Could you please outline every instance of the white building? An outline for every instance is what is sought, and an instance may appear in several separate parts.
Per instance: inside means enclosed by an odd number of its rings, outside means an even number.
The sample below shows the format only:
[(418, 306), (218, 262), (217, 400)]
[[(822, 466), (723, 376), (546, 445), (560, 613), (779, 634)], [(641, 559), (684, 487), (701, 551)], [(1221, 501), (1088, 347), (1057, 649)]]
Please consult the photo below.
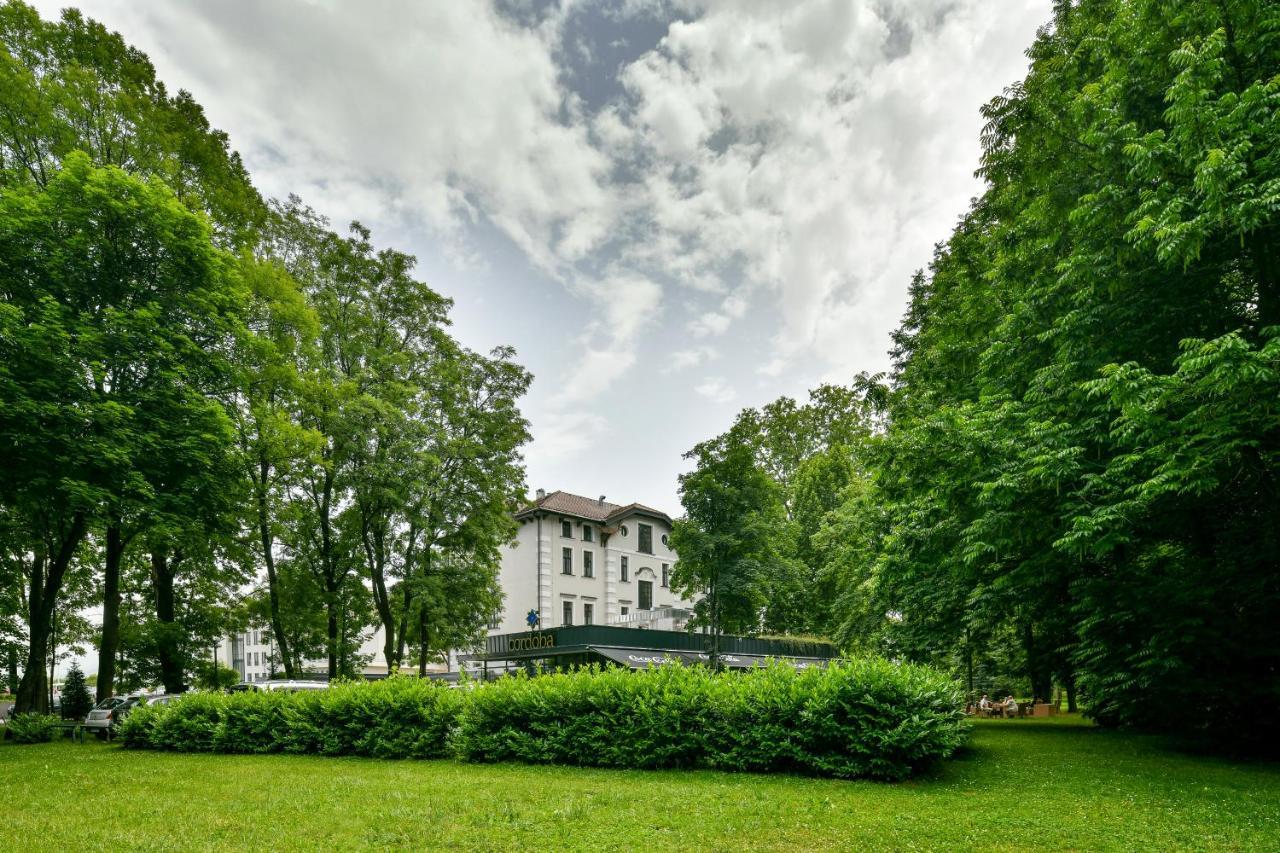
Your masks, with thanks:
[(533, 504), (515, 513), (520, 526), (513, 544), (503, 553), (499, 580), (505, 597), (503, 611), (490, 623), (490, 635), (530, 630), (528, 615), (536, 611), (540, 628), (587, 624), (607, 624), (682, 629), (692, 602), (677, 595), (670, 589), (670, 574), (676, 558), (668, 543), (672, 520), (664, 512), (636, 503), (621, 505), (559, 491), (548, 494), (540, 489)]
[[(514, 541), (502, 554), (499, 582), (504, 595), (504, 607), (489, 623), (489, 635), (528, 631), (530, 611), (537, 612), (539, 629), (568, 625), (601, 624), (662, 630), (684, 630), (691, 614), (692, 602), (675, 594), (669, 586), (675, 554), (668, 545), (672, 519), (663, 512), (637, 503), (621, 505), (559, 491), (548, 494), (540, 489), (533, 504), (514, 514), (519, 525)], [(266, 626), (233, 635), (222, 642), (217, 652), (221, 662), (239, 672), (244, 681), (261, 681), (270, 678), (274, 639)], [(364, 674), (376, 677), (387, 673), (380, 626), (361, 646), (360, 653), (371, 657)], [(326, 661), (304, 661), (304, 670), (325, 672)], [(458, 652), (450, 654), (450, 669), (458, 666)], [(278, 677), (283, 672), (277, 663), (274, 671)]]

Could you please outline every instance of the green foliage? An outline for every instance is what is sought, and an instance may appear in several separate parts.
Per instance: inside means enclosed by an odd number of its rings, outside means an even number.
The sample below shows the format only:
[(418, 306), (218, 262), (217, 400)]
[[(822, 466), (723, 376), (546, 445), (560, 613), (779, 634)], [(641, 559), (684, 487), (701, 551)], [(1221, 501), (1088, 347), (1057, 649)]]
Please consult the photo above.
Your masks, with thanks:
[(611, 669), (508, 679), (473, 690), (463, 712), (457, 741), (460, 756), (472, 760), (570, 764), (629, 768), (706, 767), (740, 771), (809, 773), (847, 778), (902, 779), (959, 748), (966, 736), (958, 689), (948, 678), (927, 668), (868, 659), (799, 671), (783, 663), (744, 673), (714, 673), (704, 668), (661, 667), (639, 672)]
[(197, 662), (195, 683), (196, 687), (202, 690), (222, 690), (237, 684), (240, 680), (240, 675), (238, 671), (219, 662), (210, 661)]
[(27, 744), (46, 743), (52, 740), (60, 728), (60, 721), (57, 716), (38, 713), (20, 713), (10, 718), (5, 727), (5, 736), (16, 744)]
[(1280, 58), (1280, 6), (1254, 0), (1061, 3), (1030, 49), (1029, 75), (985, 107), (981, 172), (989, 187), (911, 287), (911, 302), (894, 342), (895, 368), (887, 433), (871, 443), (869, 488), (848, 495), (824, 534), (840, 579), (843, 641), (971, 672), (985, 668), (991, 645), (1017, 646), (1016, 660), (1034, 693), (1044, 697), (1053, 681), (1079, 690), (1098, 721), (1263, 744), (1280, 700), (1277, 569), (1280, 565), (1280, 409), (1275, 326), (1280, 325)]
[(353, 755), (384, 758), (431, 758), (446, 755), (449, 734), (455, 727), (464, 697), (463, 692), (424, 680), (394, 677), (376, 683), (337, 683), (322, 691), (209, 693), (192, 694), (166, 706), (146, 706), (128, 715), (118, 731), (126, 746), (193, 752), (291, 753), (333, 755)]
[(45, 708), (49, 657), (84, 637), (74, 614), (98, 595), (102, 608), (98, 692), (158, 681), (178, 693), (209, 647), (236, 625), (231, 601), (259, 570), (267, 577), (258, 616), (270, 626), (283, 670), (292, 675), (317, 651), (329, 655), (331, 677), (359, 672), (361, 633), (378, 620), (387, 629), (387, 660), (396, 663), (411, 635), (426, 655), (474, 641), (497, 602), (498, 549), (512, 536), (509, 502), (523, 491), (521, 447), (529, 433), (517, 406), (531, 379), (508, 347), (472, 354), (446, 333), (451, 302), (413, 277), (414, 257), (374, 245), (369, 231), (354, 223), (345, 238), (296, 199), (264, 205), (225, 135), (214, 129), (188, 93), (169, 94), (145, 55), (74, 9), (49, 22), (22, 1), (0, 3), (0, 269), (0, 516), (0, 654), (15, 674), (17, 646), (26, 646), (19, 706)]
[[(697, 573), (699, 585), (689, 589), (701, 593), (714, 570), (692, 566), (693, 547), (702, 548), (708, 534), (739, 543), (759, 556), (719, 584), (730, 598), (740, 599), (754, 615), (738, 619), (734, 630), (750, 632), (759, 628), (785, 634), (816, 633), (829, 636), (838, 620), (830, 608), (835, 598), (835, 580), (816, 541), (827, 515), (839, 506), (844, 490), (865, 476), (862, 457), (883, 403), (883, 391), (874, 378), (861, 374), (851, 386), (823, 385), (811, 391), (805, 404), (785, 396), (758, 409), (743, 409), (729, 430), (696, 446), (684, 456), (695, 461), (698, 470), (681, 479), (686, 512), (697, 502), (702, 519), (684, 531), (685, 547), (677, 549), (686, 567), (676, 569), (677, 576)], [(744, 492), (745, 503), (713, 519), (705, 495), (720, 485)], [(749, 530), (758, 529), (768, 537), (768, 551), (748, 544)], [(770, 483), (766, 489), (747, 482), (747, 478)], [(691, 539), (694, 529), (705, 535)]]
[(692, 598), (704, 593), (694, 606), (696, 623), (707, 626), (715, 639), (722, 633), (753, 633), (759, 629), (759, 616), (776, 577), (787, 574), (785, 559), (779, 552), (779, 537), (787, 532), (779, 487), (756, 465), (749, 450), (740, 444), (702, 452), (696, 471), (681, 476), (680, 493), (686, 516), (674, 522), (669, 546), (680, 555), (671, 576), (672, 590)]
[(63, 683), (61, 694), (61, 704), (60, 711), (63, 719), (81, 720), (87, 715), (93, 704), (92, 698), (87, 687), (85, 675), (77, 662), (73, 662)]
[(958, 688), (944, 676), (927, 668), (868, 659), (801, 671), (782, 664), (740, 674), (671, 666), (640, 672), (593, 669), (452, 689), (420, 679), (393, 677), (382, 682), (336, 684), (323, 691), (192, 694), (166, 706), (136, 708), (121, 724), (118, 734), (126, 746), (192, 752), (288, 753), (403, 758), (437, 758), (454, 750), (465, 759), (640, 768), (709, 767), (729, 770), (802, 772), (846, 778), (901, 779), (952, 753), (967, 737)]

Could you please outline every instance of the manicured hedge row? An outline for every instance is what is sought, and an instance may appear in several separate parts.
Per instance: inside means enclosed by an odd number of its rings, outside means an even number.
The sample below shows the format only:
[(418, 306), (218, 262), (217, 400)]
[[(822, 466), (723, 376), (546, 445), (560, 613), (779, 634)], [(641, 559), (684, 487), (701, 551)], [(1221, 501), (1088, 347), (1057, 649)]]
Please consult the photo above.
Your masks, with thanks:
[(449, 755), (448, 736), (456, 728), (464, 697), (461, 692), (412, 678), (395, 678), (370, 684), (337, 684), (326, 690), (294, 693), (274, 692), (248, 692), (232, 694), (196, 693), (167, 706), (146, 706), (132, 711), (121, 724), (119, 734), (126, 746), (180, 751), (254, 753), (280, 752), (329, 755), (351, 755), (390, 758), (429, 758)]
[(666, 667), (641, 672), (584, 670), (529, 679), (508, 679), (474, 691), (463, 712), (455, 747), (462, 758), (479, 761), (507, 760), (631, 768), (695, 766), (730, 770), (803, 772), (847, 778), (900, 779), (957, 749), (967, 734), (958, 689), (951, 680), (931, 669), (864, 659), (798, 672), (786, 664), (719, 676), (700, 668)]
[(451, 754), (470, 761), (514, 761), (628, 768), (701, 767), (731, 770), (800, 772), (848, 778), (901, 779), (933, 761), (951, 754), (967, 737), (957, 685), (931, 669), (864, 659), (799, 672), (783, 664), (743, 673), (714, 674), (705, 669), (668, 666), (639, 672), (588, 669), (531, 678), (521, 676), (456, 690), (406, 677), (370, 684), (337, 685), (325, 691), (287, 693), (194, 694), (171, 705), (136, 709), (122, 724), (120, 733), (126, 746), (187, 751), (280, 752), (426, 759)]

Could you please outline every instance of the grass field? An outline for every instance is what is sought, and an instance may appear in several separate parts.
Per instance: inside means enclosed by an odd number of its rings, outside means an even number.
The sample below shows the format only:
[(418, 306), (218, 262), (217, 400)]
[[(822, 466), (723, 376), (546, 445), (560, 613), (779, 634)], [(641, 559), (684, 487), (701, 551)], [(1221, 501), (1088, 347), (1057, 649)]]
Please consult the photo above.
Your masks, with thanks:
[(922, 779), (898, 785), (708, 772), (649, 772), (276, 756), (179, 755), (129, 751), (101, 743), (0, 746), (0, 849), (63, 850), (210, 848), (442, 848), (492, 850), (593, 849), (663, 850), (958, 849), (1280, 849), (1280, 765), (1234, 762), (1170, 751), (1153, 738), (1102, 731), (1069, 718), (978, 722), (969, 749)]

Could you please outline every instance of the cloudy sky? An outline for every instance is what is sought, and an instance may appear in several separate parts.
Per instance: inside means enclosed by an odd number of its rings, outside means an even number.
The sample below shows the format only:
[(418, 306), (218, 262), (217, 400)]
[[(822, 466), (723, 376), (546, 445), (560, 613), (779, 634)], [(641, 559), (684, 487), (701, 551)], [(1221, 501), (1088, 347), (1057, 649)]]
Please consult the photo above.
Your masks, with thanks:
[[(85, 0), (77, 5), (147, 53), (170, 88), (188, 88), (240, 152), (264, 195), (297, 193), (339, 227), (356, 218), (374, 229), (375, 240), (418, 255), (420, 276), (455, 301), (455, 333), (473, 349), (511, 343), (537, 378), (524, 406), (535, 436), (526, 453), (530, 485), (679, 510), (676, 492), (683, 450), (728, 426), (738, 409), (887, 366), (888, 335), (902, 313), (907, 283), (975, 195), (980, 104), (1025, 73), (1025, 49), (1049, 14), (1050, 0), (449, 0), (365, 3), (312, 0), (157, 2)], [(49, 18), (66, 2), (36, 3)]]

